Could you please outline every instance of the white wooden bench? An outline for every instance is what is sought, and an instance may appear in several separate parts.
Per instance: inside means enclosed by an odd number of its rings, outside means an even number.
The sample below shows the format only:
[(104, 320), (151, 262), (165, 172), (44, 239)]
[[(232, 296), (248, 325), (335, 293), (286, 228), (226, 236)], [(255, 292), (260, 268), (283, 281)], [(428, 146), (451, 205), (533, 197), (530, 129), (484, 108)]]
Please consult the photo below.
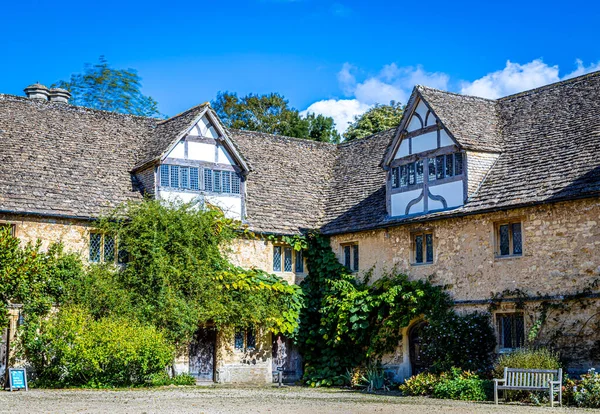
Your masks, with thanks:
[(522, 369), (510, 368), (504, 367), (504, 379), (494, 379), (494, 402), (498, 405), (498, 390), (515, 390), (538, 391), (549, 391), (550, 405), (554, 407), (554, 394), (558, 392), (558, 401), (560, 406), (562, 406), (562, 369), (553, 370), (545, 369)]

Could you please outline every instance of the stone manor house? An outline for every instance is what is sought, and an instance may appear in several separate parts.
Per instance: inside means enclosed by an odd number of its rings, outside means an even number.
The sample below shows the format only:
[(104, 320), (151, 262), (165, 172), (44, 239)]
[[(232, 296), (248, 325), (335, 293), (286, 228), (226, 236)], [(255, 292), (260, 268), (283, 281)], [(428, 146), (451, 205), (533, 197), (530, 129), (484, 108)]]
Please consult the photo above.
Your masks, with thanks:
[[(359, 276), (372, 269), (375, 278), (393, 269), (448, 287), (459, 312), (490, 311), (496, 332), (497, 352), (507, 352), (528, 342), (560, 348), (572, 372), (600, 366), (600, 121), (600, 72), (590, 74), (495, 100), (464, 96), (416, 85), (398, 127), (363, 139), (337, 145), (225, 128), (208, 104), (197, 106), (166, 120), (129, 116), (68, 105), (68, 92), (35, 84), (25, 89), (26, 97), (0, 95), (0, 222), (10, 226), (21, 240), (63, 241), (68, 249), (79, 252), (91, 262), (117, 261), (115, 240), (90, 230), (93, 219), (128, 200), (142, 200), (144, 194), (159, 198), (212, 203), (259, 235), (292, 235), (315, 229), (330, 237), (332, 247), (342, 263)], [(247, 331), (228, 338), (202, 327), (188, 353), (177, 360), (177, 369), (197, 376), (199, 380), (226, 382), (271, 382), (277, 352), (287, 346), (283, 375), (291, 380), (301, 375), (301, 362), (290, 341), (280, 336)], [(256, 267), (280, 275), (291, 283), (299, 283), (308, 272), (301, 253), (266, 237), (252, 240), (241, 238), (234, 245), (231, 259), (244, 268)], [(398, 379), (423, 369), (419, 356), (419, 330), (423, 322), (418, 320), (401, 332), (398, 350), (383, 361)], [(19, 308), (13, 308), (12, 333), (19, 322)]]

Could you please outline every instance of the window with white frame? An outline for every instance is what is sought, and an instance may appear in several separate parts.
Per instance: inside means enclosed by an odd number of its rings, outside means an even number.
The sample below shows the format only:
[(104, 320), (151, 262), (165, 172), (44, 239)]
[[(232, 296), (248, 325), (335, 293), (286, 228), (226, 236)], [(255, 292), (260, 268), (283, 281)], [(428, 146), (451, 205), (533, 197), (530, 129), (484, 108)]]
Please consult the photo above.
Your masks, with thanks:
[[(203, 191), (230, 194), (240, 194), (241, 190), (241, 177), (238, 172), (233, 171), (215, 170), (207, 168), (162, 164), (159, 169), (159, 182), (161, 187), (197, 191)], [(203, 176), (203, 182), (199, 179)]]
[(359, 250), (358, 243), (345, 243), (341, 245), (342, 251), (342, 264), (346, 267), (353, 272), (357, 272), (359, 269)]
[(273, 272), (287, 272), (304, 273), (304, 259), (302, 250), (295, 251), (291, 246), (281, 245), (275, 245), (273, 248)]
[(404, 188), (423, 183), (425, 176), (429, 182), (455, 176), (463, 175), (463, 154), (459, 152), (449, 154), (441, 155), (431, 158), (423, 158), (407, 164), (392, 168), (390, 174), (391, 188)]

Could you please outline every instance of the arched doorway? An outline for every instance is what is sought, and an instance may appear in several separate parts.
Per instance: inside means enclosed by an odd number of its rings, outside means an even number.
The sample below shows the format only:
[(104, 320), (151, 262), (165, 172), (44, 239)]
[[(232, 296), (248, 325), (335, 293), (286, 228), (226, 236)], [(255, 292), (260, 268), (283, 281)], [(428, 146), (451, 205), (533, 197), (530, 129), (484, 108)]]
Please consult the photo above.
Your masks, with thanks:
[(416, 323), (410, 328), (408, 336), (409, 336), (409, 347), (411, 370), (413, 376), (422, 372), (428, 368), (428, 366), (424, 360), (422, 353), (422, 333), (423, 329), (427, 324), (424, 320)]

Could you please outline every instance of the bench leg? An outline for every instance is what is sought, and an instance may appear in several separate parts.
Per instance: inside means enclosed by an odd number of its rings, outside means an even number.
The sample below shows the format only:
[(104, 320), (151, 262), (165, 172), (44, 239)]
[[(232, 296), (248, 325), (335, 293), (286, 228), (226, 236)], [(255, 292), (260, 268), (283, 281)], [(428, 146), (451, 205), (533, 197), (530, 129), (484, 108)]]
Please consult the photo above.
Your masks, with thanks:
[(497, 406), (498, 404), (498, 395), (497, 382), (495, 382), (494, 385), (494, 401)]
[(554, 392), (553, 385), (554, 384), (550, 383), (550, 391), (549, 389), (550, 397), (550, 406), (553, 407), (554, 407)]

